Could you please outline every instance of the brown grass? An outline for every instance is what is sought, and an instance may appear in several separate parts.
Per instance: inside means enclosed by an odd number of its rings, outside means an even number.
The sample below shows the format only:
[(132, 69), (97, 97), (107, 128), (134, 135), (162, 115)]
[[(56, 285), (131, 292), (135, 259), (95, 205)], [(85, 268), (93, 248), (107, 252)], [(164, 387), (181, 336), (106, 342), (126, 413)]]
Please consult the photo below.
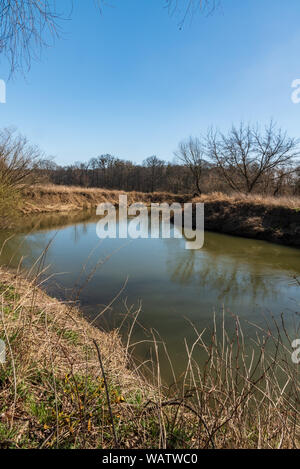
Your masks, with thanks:
[(274, 197), (255, 194), (251, 195), (235, 194), (230, 195), (218, 192), (214, 192), (194, 198), (191, 194), (173, 194), (165, 192), (146, 193), (133, 191), (129, 192), (96, 188), (85, 188), (72, 186), (48, 185), (37, 185), (26, 188), (23, 192), (24, 201), (21, 209), (21, 213), (26, 214), (32, 214), (57, 212), (72, 212), (82, 210), (94, 210), (99, 203), (108, 202), (118, 206), (120, 194), (126, 194), (128, 198), (128, 203), (141, 202), (145, 203), (149, 205), (153, 202), (165, 202), (170, 203), (175, 202), (184, 203), (188, 202), (225, 203), (235, 205), (271, 208), (280, 207), (295, 210), (300, 210), (300, 197)]
[[(257, 339), (250, 351), (245, 348), (243, 332), (238, 318), (235, 318), (235, 332), (231, 335), (226, 332), (225, 319), (219, 329), (215, 323), (210, 341), (204, 341), (203, 334), (195, 329), (195, 343), (186, 346), (187, 362), (185, 374), (170, 388), (163, 384), (160, 374), (160, 352), (166, 348), (156, 333), (152, 332), (153, 361), (147, 364), (137, 364), (132, 358), (130, 328), (126, 347), (121, 342), (118, 330), (106, 334), (87, 323), (73, 305), (64, 305), (46, 295), (40, 288), (39, 279), (26, 280), (21, 276), (1, 269), (0, 296), (1, 311), (0, 336), (7, 343), (7, 362), (0, 366), (0, 447), (7, 448), (152, 448), (300, 448), (299, 405), (299, 368), (291, 362), (290, 338), (281, 324), (275, 336), (268, 327), (265, 331), (257, 329)], [(201, 364), (193, 356), (197, 348), (201, 349), (205, 357)], [(102, 373), (94, 340), (98, 346), (104, 371)], [(136, 320), (138, 311), (132, 315), (132, 325)]]
[(247, 204), (263, 206), (268, 207), (281, 207), (295, 209), (300, 209), (300, 197), (285, 196), (275, 197), (270, 196), (266, 195), (256, 194), (252, 194), (248, 195), (244, 194), (226, 194), (219, 192), (213, 192), (208, 194), (204, 194), (200, 197), (193, 198), (193, 202), (227, 202), (231, 204)]
[[(45, 294), (38, 285), (37, 279), (27, 280), (22, 276), (0, 269), (1, 336), (7, 344), (7, 364), (0, 366), (1, 421), (11, 438), (1, 439), (1, 425), (0, 429), (0, 446), (17, 447), (62, 447), (76, 445), (81, 447), (114, 446), (104, 390), (104, 384), (94, 343), (98, 344), (102, 357), (111, 395), (111, 403), (115, 415), (123, 414), (121, 403), (132, 400), (137, 393), (144, 402), (152, 395), (150, 386), (135, 372), (129, 368), (130, 355), (121, 343), (118, 331), (104, 332), (86, 322), (74, 305), (61, 303)], [(119, 415), (115, 420), (115, 426), (119, 423)], [(99, 434), (99, 419), (101, 423), (101, 433)]]
[(103, 202), (108, 202), (118, 206), (119, 200), (119, 194), (127, 194), (129, 204), (136, 202), (143, 202), (149, 205), (152, 202), (167, 202), (171, 203), (174, 201), (182, 203), (190, 200), (190, 195), (184, 195), (172, 194), (164, 192), (146, 193), (133, 191), (129, 192), (114, 190), (109, 190), (97, 188), (86, 188), (69, 186), (47, 185), (35, 185), (23, 190), (24, 201), (22, 213), (26, 214), (52, 212), (67, 212), (85, 209), (94, 209), (99, 204)]

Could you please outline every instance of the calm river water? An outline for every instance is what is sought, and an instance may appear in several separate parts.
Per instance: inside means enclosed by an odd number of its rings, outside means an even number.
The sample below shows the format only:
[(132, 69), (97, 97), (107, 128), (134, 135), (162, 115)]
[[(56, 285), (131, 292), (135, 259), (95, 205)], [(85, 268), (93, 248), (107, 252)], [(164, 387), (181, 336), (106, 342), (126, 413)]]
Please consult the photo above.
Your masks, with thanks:
[[(96, 234), (96, 217), (77, 215), (74, 220), (64, 217), (44, 216), (32, 221), (32, 229), (25, 228), (6, 243), (0, 259), (0, 263), (17, 266), (22, 257), (24, 266), (30, 267), (49, 244), (45, 262), (48, 267), (47, 276), (54, 275), (45, 283), (49, 292), (63, 299), (78, 299), (85, 315), (92, 319), (110, 303), (127, 281), (123, 291), (99, 321), (99, 325), (111, 328), (119, 325), (126, 311), (126, 306), (134, 311), (141, 305), (139, 321), (142, 326), (155, 329), (166, 342), (177, 372), (181, 372), (185, 363), (184, 338), (191, 344), (195, 337), (191, 321), (199, 331), (212, 326), (214, 313), (218, 322), (224, 312), (229, 329), (234, 327), (231, 312), (240, 316), (248, 342), (255, 334), (254, 328), (248, 323), (264, 324), (274, 316), (279, 318), (281, 313), (285, 314), (288, 328), (292, 331), (300, 308), (300, 288), (292, 277), (300, 276), (300, 250), (259, 241), (206, 232), (204, 248), (196, 251), (185, 250), (185, 239), (141, 239), (131, 240), (107, 239), (100, 241)], [(148, 336), (141, 326), (137, 326), (133, 336), (134, 341)], [(140, 358), (146, 359), (150, 348), (145, 344), (139, 350)], [(0, 244), (8, 237), (10, 233), (1, 233)]]

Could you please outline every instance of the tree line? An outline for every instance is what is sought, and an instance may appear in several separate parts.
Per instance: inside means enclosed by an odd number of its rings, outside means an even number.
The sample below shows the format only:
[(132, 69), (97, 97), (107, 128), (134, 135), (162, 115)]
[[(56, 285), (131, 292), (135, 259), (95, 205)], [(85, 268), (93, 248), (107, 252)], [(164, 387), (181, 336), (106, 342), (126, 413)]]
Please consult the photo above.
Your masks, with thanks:
[(255, 194), (278, 196), (300, 196), (300, 157), (299, 140), (289, 136), (272, 122), (263, 128), (241, 122), (238, 126), (233, 126), (226, 134), (210, 128), (204, 136), (192, 137), (179, 143), (173, 162), (168, 162), (151, 155), (139, 164), (108, 154), (90, 158), (87, 162), (79, 162), (65, 166), (57, 165), (53, 159), (47, 158), (39, 148), (33, 145), (24, 137), (12, 129), (0, 129), (0, 217), (3, 221), (16, 206), (23, 187), (37, 183), (50, 183), (60, 185), (102, 188), (129, 191), (152, 192), (158, 191), (196, 195), (213, 192)]
[(290, 137), (272, 121), (264, 129), (256, 125), (246, 124), (242, 122), (225, 133), (210, 128), (205, 136), (188, 138), (180, 143), (171, 163), (154, 156), (147, 157), (141, 165), (109, 154), (102, 154), (85, 162), (78, 162), (65, 166), (61, 166), (50, 160), (42, 159), (34, 169), (45, 182), (63, 185), (70, 185), (146, 192), (165, 191), (175, 193), (194, 193), (198, 195), (215, 191), (222, 192), (257, 193), (276, 196), (283, 195), (300, 195), (300, 155), (299, 140)]

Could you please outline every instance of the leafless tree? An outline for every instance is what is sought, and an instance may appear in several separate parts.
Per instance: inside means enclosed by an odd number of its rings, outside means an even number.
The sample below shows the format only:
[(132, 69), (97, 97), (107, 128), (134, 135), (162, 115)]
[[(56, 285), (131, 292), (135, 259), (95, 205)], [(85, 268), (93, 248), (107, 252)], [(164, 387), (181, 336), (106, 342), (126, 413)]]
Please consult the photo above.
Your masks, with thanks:
[(32, 176), (32, 171), (37, 163), (44, 157), (40, 149), (36, 146), (32, 145), (28, 142), (27, 138), (17, 134), (14, 129), (5, 129), (0, 131), (0, 185), (3, 185), (7, 187), (16, 188), (22, 187)]
[(12, 129), (5, 129), (0, 131), (0, 227), (2, 228), (9, 224), (9, 220), (19, 204), (21, 191), (26, 185), (33, 183), (34, 170), (35, 166), (43, 156), (37, 147), (30, 145), (26, 138), (16, 134)]
[(162, 175), (162, 170), (164, 166), (165, 163), (154, 155), (149, 157), (145, 160), (144, 159), (143, 165), (147, 168), (148, 168), (149, 173), (150, 189), (151, 192), (154, 192), (160, 179)]
[[(68, 9), (65, 15), (56, 8), (58, 3), (62, 8), (62, 4), (56, 0), (0, 0), (0, 55), (5, 56), (8, 61), (11, 75), (18, 70), (25, 71), (29, 69), (33, 59), (38, 58), (43, 47), (53, 43), (59, 36), (61, 31), (61, 23), (63, 19), (70, 18), (74, 0), (70, 0), (63, 6)], [(215, 8), (219, 0), (162, 0), (172, 15), (176, 11), (180, 16), (180, 27), (182, 27), (189, 15), (193, 16), (197, 10), (204, 12), (211, 13)], [(105, 0), (93, 0), (100, 11), (105, 4)]]
[(30, 68), (31, 61), (38, 56), (42, 47), (51, 43), (59, 34), (59, 24), (62, 19), (62, 15), (58, 13), (55, 0), (0, 0), (0, 54), (6, 57), (9, 63), (11, 74), (17, 70), (22, 70)]
[[(43, 162), (38, 165), (34, 165), (34, 172), (38, 173), (39, 179), (57, 184), (72, 185), (79, 185), (87, 187), (97, 187), (130, 191), (141, 191), (145, 192), (158, 191), (164, 191), (172, 193), (190, 193), (197, 190), (193, 173), (188, 165), (180, 161), (167, 162), (150, 158), (139, 164), (110, 155), (104, 155), (91, 159), (83, 165), (79, 162), (62, 167), (49, 162)], [(296, 195), (300, 193), (300, 170), (295, 170), (295, 165), (290, 163), (281, 168), (271, 169), (265, 171), (253, 189), (257, 193), (272, 195)], [(202, 142), (203, 151), (203, 162), (199, 186), (203, 194), (215, 191), (227, 193), (237, 189), (232, 187), (224, 176), (218, 163), (208, 163), (204, 158), (209, 158), (204, 138)], [(246, 187), (236, 169), (233, 165), (228, 174), (240, 187), (243, 192), (247, 192)]]
[(246, 125), (242, 122), (238, 128), (233, 126), (227, 135), (211, 130), (208, 132), (207, 143), (207, 150), (209, 156), (219, 169), (222, 176), (232, 190), (247, 193), (253, 192), (263, 181), (268, 181), (271, 176), (276, 187), (289, 174), (295, 170), (294, 162), (300, 157), (298, 140), (291, 138), (271, 121), (269, 125), (262, 130), (257, 126)]
[(202, 195), (201, 185), (201, 181), (203, 170), (206, 165), (205, 156), (205, 149), (200, 139), (191, 137), (187, 141), (183, 141), (179, 144), (179, 148), (175, 153), (176, 158), (189, 169), (192, 175), (196, 191), (198, 195)]
[(296, 195), (300, 195), (300, 167), (298, 167), (296, 172), (295, 175), (295, 182), (293, 186), (293, 194)]

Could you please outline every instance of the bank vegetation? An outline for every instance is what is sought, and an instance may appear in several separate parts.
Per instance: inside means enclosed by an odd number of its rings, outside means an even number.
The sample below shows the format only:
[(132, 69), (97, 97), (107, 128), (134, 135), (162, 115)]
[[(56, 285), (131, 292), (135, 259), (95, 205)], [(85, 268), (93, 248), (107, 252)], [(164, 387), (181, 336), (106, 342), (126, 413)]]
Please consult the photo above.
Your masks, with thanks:
[[(102, 331), (87, 322), (73, 304), (63, 304), (45, 294), (41, 288), (43, 281), (38, 277), (23, 276), (0, 268), (0, 300), (1, 308), (0, 337), (6, 346), (6, 360), (0, 367), (0, 448), (165, 448), (169, 449), (188, 448), (300, 448), (299, 405), (299, 367), (291, 360), (291, 340), (282, 322), (276, 334), (272, 317), (264, 329), (256, 327), (256, 338), (250, 349), (245, 347), (243, 328), (237, 316), (229, 319), (235, 323), (234, 332), (229, 334), (226, 327), (228, 319), (224, 316), (222, 324), (211, 323), (210, 334), (195, 330), (195, 343), (186, 343), (186, 371), (180, 376), (174, 376), (174, 382), (167, 385), (160, 374), (160, 361), (162, 354), (167, 354), (172, 371), (172, 361), (160, 337), (150, 330), (146, 339), (152, 351), (152, 359), (142, 363), (135, 357), (131, 334), (139, 311), (124, 310), (123, 326), (127, 323), (128, 331), (123, 342), (120, 330)], [(203, 360), (195, 359), (195, 352), (200, 349)]]

